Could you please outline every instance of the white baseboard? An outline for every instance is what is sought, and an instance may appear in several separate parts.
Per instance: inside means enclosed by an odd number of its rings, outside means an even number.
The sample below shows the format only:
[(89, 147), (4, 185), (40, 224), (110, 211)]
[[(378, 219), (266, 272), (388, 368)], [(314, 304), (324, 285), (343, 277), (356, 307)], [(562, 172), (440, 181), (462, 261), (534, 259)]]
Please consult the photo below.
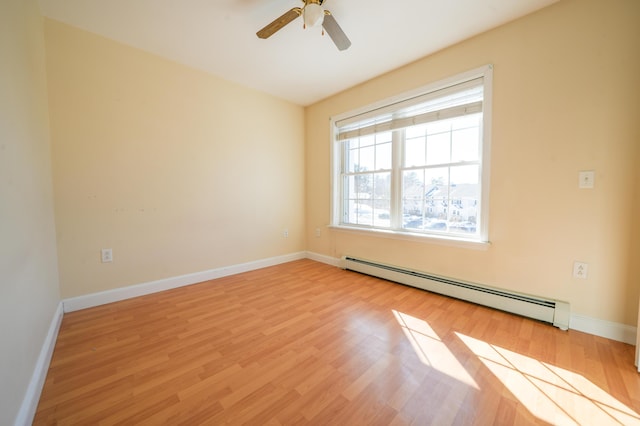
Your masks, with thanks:
[(308, 251), (306, 253), (306, 258), (319, 262), (338, 267), (342, 267), (342, 263), (341, 259), (328, 256)]
[(636, 344), (636, 336), (637, 328), (629, 325), (602, 320), (577, 314), (571, 314), (570, 319), (570, 329), (579, 331), (598, 336), (634, 345)]
[(63, 299), (64, 312), (71, 312), (144, 295), (150, 294), (223, 277), (259, 269), (296, 260), (307, 258), (305, 251), (229, 266), (158, 280), (120, 288), (75, 297)]
[(31, 425), (35, 415), (42, 390), (47, 374), (57, 338), (58, 333), (63, 317), (63, 306), (61, 301), (54, 314), (39, 355), (30, 381), (26, 392), (14, 423), (15, 426), (23, 426)]

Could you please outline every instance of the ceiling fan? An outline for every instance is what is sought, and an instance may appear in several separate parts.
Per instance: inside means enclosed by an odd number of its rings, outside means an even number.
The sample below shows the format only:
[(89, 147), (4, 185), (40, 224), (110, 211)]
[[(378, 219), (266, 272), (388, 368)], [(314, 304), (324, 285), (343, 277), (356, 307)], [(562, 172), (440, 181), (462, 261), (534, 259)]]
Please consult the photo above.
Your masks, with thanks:
[(305, 3), (303, 7), (294, 7), (267, 25), (256, 33), (259, 38), (266, 39), (278, 31), (298, 17), (302, 15), (304, 23), (303, 28), (322, 25), (323, 29), (327, 32), (339, 50), (345, 50), (350, 47), (351, 42), (340, 27), (331, 13), (322, 7), (324, 0), (301, 0)]

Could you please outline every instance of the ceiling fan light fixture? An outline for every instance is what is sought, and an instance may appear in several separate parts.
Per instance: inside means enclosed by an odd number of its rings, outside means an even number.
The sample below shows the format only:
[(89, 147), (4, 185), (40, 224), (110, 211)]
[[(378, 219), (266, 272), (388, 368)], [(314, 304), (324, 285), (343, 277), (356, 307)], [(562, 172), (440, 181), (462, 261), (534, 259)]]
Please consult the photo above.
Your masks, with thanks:
[(325, 14), (324, 10), (320, 4), (316, 3), (307, 3), (303, 9), (304, 27), (314, 27), (322, 25), (324, 18)]

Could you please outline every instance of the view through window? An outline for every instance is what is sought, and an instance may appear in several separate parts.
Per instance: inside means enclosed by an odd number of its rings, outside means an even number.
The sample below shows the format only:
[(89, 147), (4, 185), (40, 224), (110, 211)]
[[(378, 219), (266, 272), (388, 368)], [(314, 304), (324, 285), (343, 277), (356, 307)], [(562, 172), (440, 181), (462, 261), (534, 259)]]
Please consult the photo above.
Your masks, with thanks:
[(334, 121), (336, 152), (334, 168), (334, 202), (337, 208), (333, 224), (342, 226), (486, 241), (486, 192), (488, 173), (486, 169), (488, 152), (488, 109), (487, 94), (489, 82), (488, 66), (481, 74), (390, 104)]

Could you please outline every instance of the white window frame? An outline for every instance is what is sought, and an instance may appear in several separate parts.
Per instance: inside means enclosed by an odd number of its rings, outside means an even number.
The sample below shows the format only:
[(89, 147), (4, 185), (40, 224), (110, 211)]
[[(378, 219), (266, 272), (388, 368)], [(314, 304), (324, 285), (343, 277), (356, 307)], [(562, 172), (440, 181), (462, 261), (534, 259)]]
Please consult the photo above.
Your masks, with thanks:
[[(431, 242), (477, 249), (486, 249), (489, 245), (489, 206), (492, 106), (492, 89), (493, 65), (487, 65), (482, 67), (450, 77), (417, 89), (341, 114), (331, 117), (330, 123), (331, 145), (331, 227), (336, 230), (358, 234), (380, 236), (380, 237), (415, 241)], [(384, 229), (372, 227), (361, 227), (342, 223), (341, 207), (343, 187), (341, 177), (343, 157), (341, 143), (338, 139), (337, 122), (378, 111), (393, 108), (394, 105), (416, 97), (422, 96), (473, 80), (478, 78), (483, 78), (482, 124), (481, 163), (481, 192), (479, 218), (479, 233), (475, 236), (444, 234), (432, 234), (399, 229), (398, 225), (399, 219), (396, 214), (395, 229)], [(391, 193), (400, 194), (400, 155), (394, 155), (395, 163), (391, 171), (397, 175), (391, 180), (396, 184)], [(399, 211), (400, 196), (396, 196), (391, 202), (396, 204), (394, 210)], [(398, 149), (399, 144), (395, 144), (393, 149)]]

